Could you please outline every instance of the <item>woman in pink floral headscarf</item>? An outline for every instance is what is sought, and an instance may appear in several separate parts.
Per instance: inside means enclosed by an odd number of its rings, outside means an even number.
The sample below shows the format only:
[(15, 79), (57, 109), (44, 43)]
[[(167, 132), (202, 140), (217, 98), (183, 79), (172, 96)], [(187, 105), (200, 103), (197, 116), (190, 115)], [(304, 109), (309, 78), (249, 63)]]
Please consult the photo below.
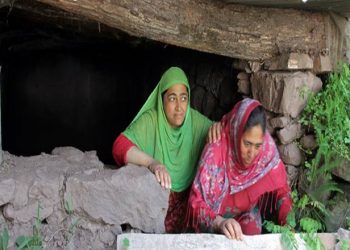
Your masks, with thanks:
[(188, 224), (197, 232), (213, 232), (222, 233), (231, 239), (242, 239), (243, 234), (261, 234), (261, 215), (268, 210), (278, 211), (277, 217), (279, 224), (284, 224), (292, 205), (285, 167), (279, 156), (275, 143), (266, 129), (266, 119), (264, 111), (259, 101), (247, 98), (235, 105), (234, 109), (223, 117), (221, 121), (222, 128), (221, 140), (216, 143), (207, 144), (203, 150), (195, 180), (192, 186), (189, 202)]

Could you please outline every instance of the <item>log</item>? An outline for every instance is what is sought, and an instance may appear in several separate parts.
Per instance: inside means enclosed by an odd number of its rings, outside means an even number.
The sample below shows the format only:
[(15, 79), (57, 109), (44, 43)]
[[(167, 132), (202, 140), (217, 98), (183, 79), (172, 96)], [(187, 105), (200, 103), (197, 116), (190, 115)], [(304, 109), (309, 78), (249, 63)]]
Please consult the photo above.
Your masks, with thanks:
[(312, 54), (317, 54), (321, 51), (329, 51), (333, 29), (331, 29), (329, 14), (288, 9), (261, 8), (248, 6), (229, 4), (223, 2), (211, 0), (117, 0), (37, 0), (43, 3), (92, 19), (111, 27), (116, 28), (136, 37), (144, 37), (173, 45), (245, 60), (264, 60), (282, 52), (300, 52)]

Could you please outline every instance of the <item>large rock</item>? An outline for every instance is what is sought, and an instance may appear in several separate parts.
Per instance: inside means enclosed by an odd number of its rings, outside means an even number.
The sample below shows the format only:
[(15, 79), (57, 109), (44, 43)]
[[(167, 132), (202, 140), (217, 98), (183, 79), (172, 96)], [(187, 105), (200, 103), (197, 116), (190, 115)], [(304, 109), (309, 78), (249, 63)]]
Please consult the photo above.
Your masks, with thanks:
[(296, 139), (300, 138), (303, 134), (303, 131), (300, 123), (293, 123), (295, 124), (290, 124), (284, 128), (278, 131), (277, 132), (277, 136), (281, 143), (284, 144), (288, 144), (295, 140)]
[(342, 250), (350, 248), (350, 230), (342, 229), (344, 228), (339, 228), (337, 232), (337, 238), (338, 242), (335, 247), (335, 250)]
[(291, 123), (291, 121), (292, 121), (290, 117), (287, 117), (283, 116), (281, 117), (277, 117), (270, 119), (269, 118), (269, 122), (274, 129), (279, 128), (283, 128), (287, 126), (287, 125)]
[[(98, 159), (96, 152), (92, 151), (84, 153), (77, 149), (67, 147), (54, 150), (55, 155), (44, 154), (28, 157), (16, 157), (4, 151), (4, 160), (0, 168), (0, 201), (3, 208), (0, 210), (1, 218), (5, 218), (5, 223), (11, 228), (9, 248), (14, 247), (14, 240), (21, 235), (31, 235), (36, 218), (39, 212), (40, 220), (45, 220), (48, 224), (42, 224), (42, 236), (48, 239), (54, 236), (63, 236), (69, 226), (69, 218), (63, 206), (64, 203), (63, 196), (66, 178), (73, 174), (81, 173), (88, 170), (93, 171), (103, 171), (103, 164)], [(56, 244), (55, 240), (52, 240), (44, 246), (48, 249), (55, 249)], [(103, 224), (98, 227), (105, 227)], [(89, 234), (93, 235), (90, 230)]]
[(307, 135), (303, 136), (300, 140), (300, 143), (304, 149), (310, 150), (314, 150), (317, 146), (317, 143), (314, 135)]
[[(241, 250), (255, 250), (259, 249), (264, 250), (279, 250), (284, 249), (281, 238), (281, 234), (244, 235), (243, 240), (242, 241), (236, 240), (230, 240), (223, 235), (213, 234), (164, 234), (160, 235), (154, 234), (121, 234), (117, 240), (117, 250), (124, 250), (162, 249), (173, 250), (180, 250), (184, 249), (189, 250), (209, 249), (222, 250), (230, 249)], [(325, 250), (329, 250), (333, 249), (336, 241), (336, 234), (318, 234), (322, 242), (325, 246)], [(297, 249), (302, 250), (306, 250), (307, 248), (300, 234), (295, 234)]]
[(284, 54), (277, 56), (273, 58), (269, 61), (265, 63), (264, 68), (270, 70), (302, 70), (309, 69), (309, 70), (313, 69), (314, 65), (313, 66), (313, 61), (309, 55), (308, 54), (296, 53), (284, 53)]
[(344, 159), (342, 160), (340, 160), (339, 165), (332, 171), (334, 175), (335, 175), (349, 182), (350, 182), (350, 162), (348, 160)]
[(316, 56), (315, 55), (314, 62), (314, 67), (313, 72), (314, 70), (315, 74), (327, 73), (332, 71), (333, 69), (330, 57), (329, 55), (324, 55), (320, 54)]
[(284, 163), (288, 165), (299, 166), (301, 163), (303, 159), (302, 153), (297, 144), (295, 143), (289, 143), (291, 144), (277, 146), (280, 154), (280, 156)]
[(145, 232), (151, 233), (165, 233), (164, 221), (168, 205), (168, 198), (169, 194), (166, 190), (161, 189), (154, 176), (149, 170), (135, 166), (129, 166), (116, 170), (106, 170), (102, 172), (87, 172), (69, 177), (66, 184), (65, 200), (71, 199), (74, 207), (74, 211), (83, 217), (87, 217), (88, 220), (106, 224), (120, 226), (124, 224), (128, 224)]
[(4, 179), (0, 180), (0, 206), (1, 206), (9, 202), (13, 197), (15, 190), (15, 180), (11, 178), (7, 179)]
[[(63, 189), (64, 171), (64, 167), (60, 168), (63, 164), (63, 160), (53, 156), (43, 154), (39, 156), (25, 157), (18, 157), (14, 158), (16, 167), (7, 175), (0, 177), (0, 184), (2, 178), (6, 179), (10, 176), (14, 179), (8, 179), (15, 187), (12, 197), (4, 207), (4, 214), (6, 218), (21, 223), (29, 222), (36, 216), (38, 207), (40, 204), (40, 215), (42, 219), (46, 218), (52, 214), (54, 206), (60, 203), (59, 191)], [(56, 168), (51, 168), (50, 164), (56, 165)], [(7, 190), (1, 188), (1, 192)], [(45, 165), (40, 164), (45, 163)]]
[(321, 80), (310, 72), (297, 72), (293, 73), (260, 71), (251, 75), (251, 87), (253, 98), (259, 100), (267, 110), (277, 113), (296, 118), (304, 108), (307, 102), (309, 92), (317, 93), (322, 88), (322, 84)]
[(334, 204), (329, 207), (329, 213), (327, 217), (326, 215), (325, 222), (326, 228), (328, 232), (333, 232), (337, 231), (339, 227), (347, 228), (347, 224), (346, 217), (350, 217), (350, 211), (349, 207), (350, 201), (350, 196), (349, 192), (350, 186), (349, 184), (342, 184), (344, 185), (339, 185), (339, 188), (343, 190), (344, 193), (337, 193), (333, 199)]

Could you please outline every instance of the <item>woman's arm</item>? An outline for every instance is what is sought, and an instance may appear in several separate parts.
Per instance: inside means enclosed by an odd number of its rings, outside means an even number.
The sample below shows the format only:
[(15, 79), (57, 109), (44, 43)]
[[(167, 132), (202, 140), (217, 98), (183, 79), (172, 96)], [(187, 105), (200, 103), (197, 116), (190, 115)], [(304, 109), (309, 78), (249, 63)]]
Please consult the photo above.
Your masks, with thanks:
[(135, 144), (122, 134), (120, 134), (115, 141), (113, 145), (112, 152), (114, 158), (118, 166), (123, 166), (129, 163), (141, 166), (147, 167), (156, 177), (158, 182), (160, 182), (161, 186), (167, 188), (171, 188), (171, 179), (164, 165), (157, 161), (147, 154), (139, 149)]
[(127, 151), (126, 158), (126, 163), (131, 163), (139, 166), (143, 166), (148, 168), (156, 177), (158, 182), (159, 182), (162, 187), (169, 189), (171, 188), (171, 179), (169, 174), (165, 166), (158, 161), (154, 159), (150, 156), (135, 146), (133, 146)]

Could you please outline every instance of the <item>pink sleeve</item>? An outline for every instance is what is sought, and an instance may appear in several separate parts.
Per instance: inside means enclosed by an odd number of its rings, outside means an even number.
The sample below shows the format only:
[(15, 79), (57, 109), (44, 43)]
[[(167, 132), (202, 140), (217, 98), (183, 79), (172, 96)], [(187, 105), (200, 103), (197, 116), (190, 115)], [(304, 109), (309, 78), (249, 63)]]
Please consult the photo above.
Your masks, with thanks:
[(128, 150), (132, 147), (136, 145), (125, 136), (122, 134), (120, 134), (116, 139), (114, 142), (112, 150), (112, 154), (115, 161), (118, 167), (119, 166), (120, 167), (126, 165), (126, 158)]
[[(187, 225), (196, 232), (214, 232), (214, 220), (219, 213), (214, 211), (215, 204), (221, 204), (224, 190), (225, 176), (224, 169), (221, 168), (222, 164), (219, 164), (219, 161), (212, 155), (220, 155), (217, 150), (221, 150), (219, 146), (215, 144), (207, 144), (204, 149), (200, 159), (196, 177), (192, 185), (189, 201), (187, 215)], [(223, 171), (218, 171), (220, 169)]]
[(207, 232), (214, 232), (213, 224), (217, 214), (207, 205), (199, 189), (193, 184), (190, 194), (187, 212), (186, 217), (186, 225), (190, 230), (194, 230), (196, 233)]

